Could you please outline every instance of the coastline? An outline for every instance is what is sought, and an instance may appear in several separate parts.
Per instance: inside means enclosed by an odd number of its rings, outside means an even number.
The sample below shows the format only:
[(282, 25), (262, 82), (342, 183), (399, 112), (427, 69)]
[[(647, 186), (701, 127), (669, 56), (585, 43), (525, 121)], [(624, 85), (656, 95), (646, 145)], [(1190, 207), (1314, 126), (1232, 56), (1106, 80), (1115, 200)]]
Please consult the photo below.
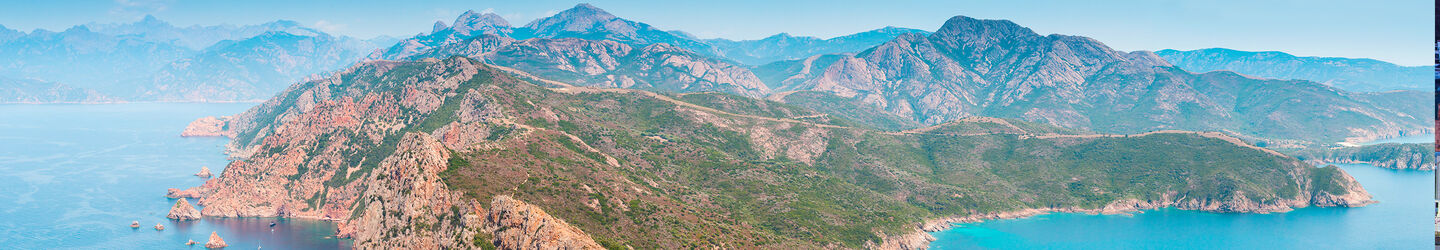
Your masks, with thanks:
[(881, 241), (879, 245), (867, 244), (868, 249), (928, 249), (931, 243), (938, 239), (929, 233), (952, 229), (954, 224), (974, 223), (992, 220), (1017, 219), (1055, 213), (1079, 213), (1095, 215), (1116, 215), (1142, 213), (1146, 210), (1167, 208), (1218, 213), (1247, 213), (1260, 214), (1283, 213), (1310, 206), (1325, 207), (1361, 207), (1379, 202), (1371, 199), (1367, 193), (1363, 195), (1363, 200), (1345, 202), (1359, 197), (1354, 193), (1340, 197), (1340, 200), (1331, 199), (1304, 201), (1298, 199), (1263, 205), (1251, 203), (1249, 207), (1230, 206), (1235, 204), (1202, 203), (1194, 200), (1183, 202), (1173, 202), (1173, 194), (1167, 194), (1162, 201), (1141, 201), (1136, 199), (1118, 200), (1102, 208), (1095, 209), (1072, 207), (1042, 208), (1025, 208), (1016, 210), (929, 219), (918, 224), (915, 230), (905, 234), (890, 236), (880, 233)]

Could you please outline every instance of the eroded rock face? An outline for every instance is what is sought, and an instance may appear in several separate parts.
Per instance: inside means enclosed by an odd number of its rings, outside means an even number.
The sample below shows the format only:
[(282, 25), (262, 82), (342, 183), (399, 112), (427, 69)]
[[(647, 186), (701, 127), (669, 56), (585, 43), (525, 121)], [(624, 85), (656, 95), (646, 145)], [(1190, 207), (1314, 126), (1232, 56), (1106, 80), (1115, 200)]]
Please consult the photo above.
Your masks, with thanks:
[(521, 201), (505, 196), (496, 196), (491, 204), (490, 210), (485, 217), (486, 231), (492, 231), (498, 244), (496, 246), (502, 249), (603, 249), (587, 234), (557, 218), (552, 217), (539, 208)]
[(216, 232), (212, 232), (212, 234), (209, 238), (205, 245), (206, 248), (223, 248), (229, 246), (221, 237), (220, 238)]
[(166, 217), (175, 220), (196, 220), (201, 218), (201, 213), (190, 204), (186, 198), (180, 198), (175, 204), (169, 212)]
[(345, 223), (346, 231), (354, 239), (356, 249), (452, 249), (465, 248), (477, 232), (480, 224), (475, 212), (478, 206), (465, 201), (459, 193), (449, 190), (437, 174), (446, 169), (450, 153), (445, 146), (430, 136), (419, 133), (406, 134), (399, 144), (395, 154), (386, 159), (366, 183), (368, 188), (360, 201), (364, 209), (358, 217)]

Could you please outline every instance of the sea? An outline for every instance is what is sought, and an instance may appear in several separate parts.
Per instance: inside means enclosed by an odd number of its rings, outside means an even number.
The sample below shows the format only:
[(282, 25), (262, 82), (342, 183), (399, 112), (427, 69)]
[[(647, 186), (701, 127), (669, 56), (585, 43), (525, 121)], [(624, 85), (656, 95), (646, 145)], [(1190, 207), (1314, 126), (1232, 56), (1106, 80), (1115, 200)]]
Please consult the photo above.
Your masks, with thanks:
[[(217, 233), (233, 249), (350, 249), (350, 241), (333, 237), (337, 225), (326, 221), (270, 218), (220, 219), (207, 218), (197, 221), (173, 221), (164, 217), (177, 200), (164, 197), (167, 188), (186, 188), (200, 185), (206, 180), (192, 175), (205, 166), (218, 176), (228, 162), (223, 150), (226, 138), (185, 138), (178, 135), (190, 121), (203, 116), (235, 115), (257, 104), (251, 103), (206, 104), (181, 103), (142, 103), (138, 104), (74, 105), (0, 105), (0, 236), (0, 249), (202, 249), (212, 232)], [(141, 228), (130, 228), (131, 221), (139, 221)], [(194, 246), (184, 245), (190, 239), (201, 243)], [(165, 230), (154, 230), (156, 224), (165, 225)]]

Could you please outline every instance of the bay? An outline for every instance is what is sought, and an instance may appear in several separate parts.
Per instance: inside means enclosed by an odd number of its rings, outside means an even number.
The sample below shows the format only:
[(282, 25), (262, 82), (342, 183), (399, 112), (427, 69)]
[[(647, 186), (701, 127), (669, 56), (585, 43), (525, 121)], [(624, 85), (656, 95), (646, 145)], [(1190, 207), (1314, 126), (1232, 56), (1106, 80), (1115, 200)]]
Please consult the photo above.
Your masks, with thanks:
[(1362, 164), (1336, 164), (1356, 178), (1379, 203), (1359, 208), (1304, 208), (1285, 213), (1259, 214), (1227, 214), (1168, 209), (1150, 210), (1131, 215), (1096, 215), (1069, 213), (1048, 214), (1026, 218), (957, 224), (953, 229), (931, 233), (938, 239), (930, 245), (936, 249), (1426, 249), (1432, 244), (1433, 212), (1431, 189), (1434, 184), (1433, 172), (1384, 169)]

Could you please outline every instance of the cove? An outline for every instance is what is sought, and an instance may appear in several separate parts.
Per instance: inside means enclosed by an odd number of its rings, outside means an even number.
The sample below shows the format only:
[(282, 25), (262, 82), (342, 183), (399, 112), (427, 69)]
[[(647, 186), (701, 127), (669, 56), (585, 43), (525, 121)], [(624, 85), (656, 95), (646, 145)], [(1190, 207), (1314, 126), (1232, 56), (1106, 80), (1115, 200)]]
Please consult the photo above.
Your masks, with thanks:
[(1169, 209), (1150, 210), (1131, 215), (1097, 215), (1066, 213), (1048, 214), (1025, 218), (957, 224), (951, 229), (932, 233), (938, 240), (930, 244), (933, 249), (1137, 249), (1362, 249), (1409, 249), (1427, 247), (1431, 242), (1433, 208), (1431, 202), (1432, 172), (1391, 170), (1360, 164), (1336, 164), (1356, 178), (1380, 203), (1358, 208), (1304, 208), (1286, 213), (1260, 214), (1225, 214)]

